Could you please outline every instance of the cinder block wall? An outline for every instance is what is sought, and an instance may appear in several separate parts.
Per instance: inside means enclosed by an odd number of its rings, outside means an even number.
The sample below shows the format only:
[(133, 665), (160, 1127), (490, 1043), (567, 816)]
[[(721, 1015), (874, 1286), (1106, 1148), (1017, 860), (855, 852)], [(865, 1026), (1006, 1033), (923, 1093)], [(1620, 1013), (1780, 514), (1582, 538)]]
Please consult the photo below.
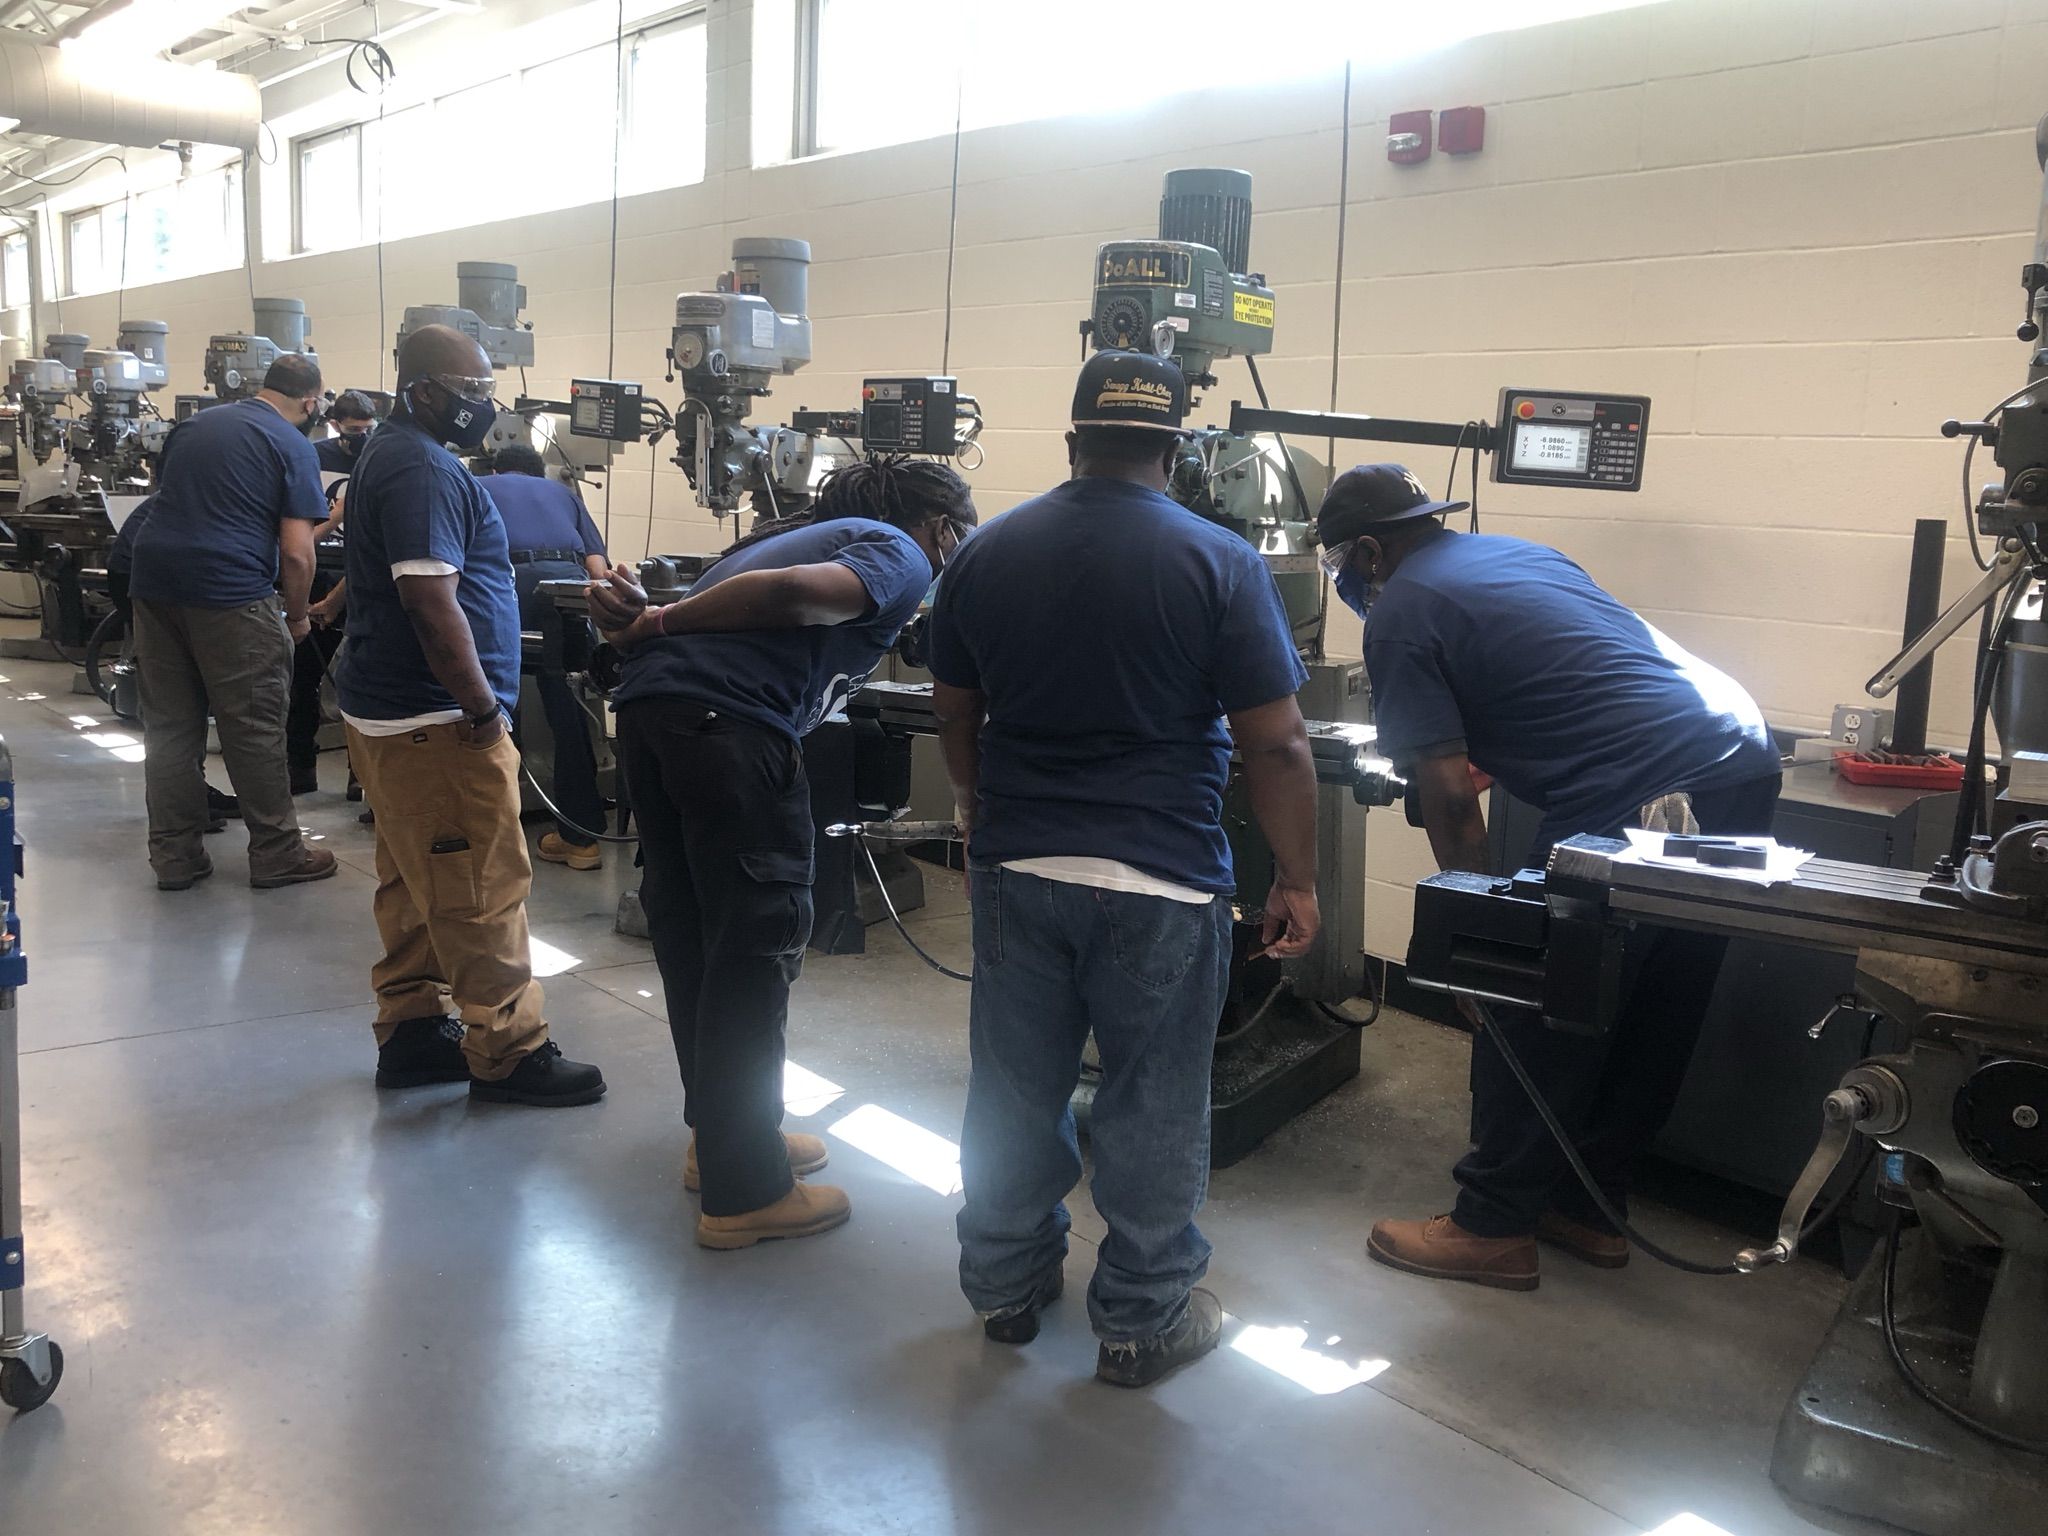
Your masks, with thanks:
[[(1488, 415), (1503, 383), (1640, 391), (1654, 397), (1646, 490), (1633, 498), (1481, 487), (1488, 528), (1558, 545), (1649, 618), (1747, 683), (1775, 722), (1820, 725), (1895, 646), (1912, 520), (1959, 514), (1959, 453), (1935, 434), (1944, 416), (1975, 416), (2022, 381), (2017, 272), (2030, 251), (2040, 188), (2031, 129), (2048, 105), (2048, 0), (1668, 0), (1662, 4), (1478, 39), (1429, 57), (1354, 71), (1338, 408), (1449, 420)], [(457, 259), (517, 261), (540, 342), (535, 393), (602, 372), (658, 383), (676, 291), (707, 284), (738, 234), (794, 235), (812, 241), (817, 362), (778, 390), (767, 413), (850, 403), (862, 375), (940, 367), (952, 144), (944, 139), (754, 169), (750, 135), (750, 6), (731, 0), (712, 11), (709, 175), (701, 185), (629, 199), (620, 208), (615, 332), (610, 327), (608, 216), (603, 204), (394, 243), (378, 258), (365, 249), (259, 263), (255, 290), (304, 297), (333, 383), (375, 382), (404, 304), (451, 299)], [(1265, 371), (1277, 404), (1329, 405), (1343, 107), (1341, 65), (1280, 86), (1194, 92), (1127, 112), (974, 131), (962, 143), (950, 366), (985, 404), (988, 460), (974, 478), (984, 511), (1000, 511), (1064, 476), (1060, 433), (1099, 241), (1151, 231), (1161, 174), (1180, 164), (1240, 165), (1255, 176), (1253, 260), (1279, 292), (1277, 351)], [(711, 547), (720, 539), (672, 464), (629, 452), (610, 482), (609, 528), (616, 553)], [(239, 271), (129, 293), (126, 310), (170, 321), (177, 389), (196, 389), (204, 335), (246, 324), (249, 281)], [(1382, 814), (1372, 819), (1368, 947), (1398, 957), (1406, 943), (1410, 883), (1429, 863), (1419, 837)], [(1485, 105), (1486, 151), (1399, 168), (1383, 157), (1391, 110)], [(1958, 651), (1939, 672), (1936, 734), (1963, 733), (1966, 685)], [(112, 333), (110, 297), (65, 301), (68, 328)], [(1219, 420), (1250, 384), (1228, 364), (1200, 415)], [(1439, 482), (1449, 456), (1430, 451), (1412, 466)], [(1951, 541), (1951, 587), (1966, 585), (1960, 538)]]

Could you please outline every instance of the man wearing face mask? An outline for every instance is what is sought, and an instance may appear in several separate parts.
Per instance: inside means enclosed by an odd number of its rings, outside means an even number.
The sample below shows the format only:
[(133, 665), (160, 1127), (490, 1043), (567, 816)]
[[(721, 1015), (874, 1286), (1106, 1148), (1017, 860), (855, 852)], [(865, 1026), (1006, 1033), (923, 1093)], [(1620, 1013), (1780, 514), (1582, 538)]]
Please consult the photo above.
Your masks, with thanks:
[(525, 906), (532, 869), (519, 819), (519, 755), (506, 725), (519, 686), (520, 618), (504, 523), (495, 506), (458, 457), (484, 441), (495, 413), (491, 364), (476, 340), (438, 324), (408, 334), (398, 351), (399, 400), (386, 424), (366, 443), (351, 477), (347, 547), (348, 637), (333, 669), (353, 763), (377, 820), (375, 914), (385, 953), (371, 971), (377, 996), (378, 1086), (391, 1089), (467, 1080), (473, 1099), (543, 1107), (594, 1104), (606, 1091), (598, 1068), (567, 1060), (549, 1037), (541, 989), (532, 974)]
[[(1689, 654), (1606, 593), (1561, 552), (1518, 539), (1453, 533), (1440, 520), (1468, 504), (1436, 500), (1402, 465), (1361, 465), (1334, 481), (1317, 515), (1323, 562), (1344, 602), (1366, 620), (1363, 642), (1380, 748), (1416, 786), (1425, 827), (1440, 868), (1490, 873), (1486, 828), (1472, 771), (1475, 767), (1545, 814), (1532, 858), (1540, 864), (1553, 843), (1578, 833), (1619, 837), (1627, 826), (1728, 835), (1769, 833), (1780, 780), (1779, 759), (1756, 706), (1736, 682)], [(1488, 1032), (1473, 1038), (1471, 1148), (1455, 1169), (1458, 1202), (1447, 1216), (1376, 1223), (1367, 1247), (1377, 1261), (1412, 1273), (1522, 1291), (1538, 1285), (1538, 1239), (1598, 1268), (1625, 1265), (1629, 1248), (1578, 1182)], [(1567, 1128), (1610, 1205), (1625, 1214), (1629, 1163), (1657, 1134), (1677, 1098), (1726, 947), (1724, 939), (1662, 930), (1653, 938), (1612, 1031), (1598, 1038), (1549, 1029), (1533, 1016), (1494, 1010), (1501, 1030)]]
[(322, 471), (328, 474), (347, 474), (352, 472), (359, 455), (376, 425), (375, 408), (369, 397), (360, 390), (351, 389), (340, 392), (327, 414), (327, 420), (335, 427), (336, 435), (317, 442), (316, 449)]
[(327, 517), (316, 457), (307, 435), (318, 422), (322, 403), (318, 362), (294, 353), (273, 363), (257, 396), (200, 413), (178, 427), (166, 443), (149, 520), (135, 539), (131, 583), (145, 735), (151, 861), (160, 890), (183, 891), (213, 873), (201, 840), (209, 820), (203, 770), (210, 713), (248, 832), (251, 885), (270, 888), (328, 878), (338, 867), (332, 853), (307, 847), (299, 832), (289, 784), (284, 736), (294, 643), (305, 636), (315, 528)]

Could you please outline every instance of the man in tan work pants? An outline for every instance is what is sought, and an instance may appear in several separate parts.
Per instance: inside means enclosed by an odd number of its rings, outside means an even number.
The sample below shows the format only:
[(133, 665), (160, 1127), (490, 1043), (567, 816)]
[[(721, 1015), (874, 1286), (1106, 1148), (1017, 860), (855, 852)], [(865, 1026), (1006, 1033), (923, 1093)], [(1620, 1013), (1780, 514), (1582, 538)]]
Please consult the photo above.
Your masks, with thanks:
[[(376, 1032), (379, 1049), (389, 1046), (401, 1023), (448, 1015), (451, 993), (466, 1031), (461, 1046), (472, 1081), (497, 1082), (547, 1038), (541, 987), (532, 976), (525, 905), (532, 869), (519, 818), (519, 751), (506, 732), (482, 748), (457, 741), (456, 725), (434, 725), (395, 735), (371, 735), (349, 727), (350, 761), (377, 816), (375, 918), (385, 953), (371, 970), (378, 1006)], [(379, 1072), (382, 1086), (414, 1086), (387, 1080), (406, 1073), (397, 1065)], [(414, 898), (414, 891), (429, 893), (426, 911)]]
[(399, 349), (399, 402), (357, 457), (350, 481), (347, 550), (347, 637), (331, 669), (355, 768), (375, 817), (379, 884), (373, 909), (386, 952), (373, 968), (380, 1088), (468, 1080), (471, 1099), (543, 1107), (593, 1104), (606, 1093), (599, 1068), (567, 1059), (550, 1037), (532, 970), (525, 908), (532, 870), (519, 819), (519, 756), (507, 723), (519, 689), (521, 638), (518, 600), (502, 516), (448, 444), (472, 451), (487, 433), (493, 413), (491, 363), (473, 337), (432, 324), (411, 332)]

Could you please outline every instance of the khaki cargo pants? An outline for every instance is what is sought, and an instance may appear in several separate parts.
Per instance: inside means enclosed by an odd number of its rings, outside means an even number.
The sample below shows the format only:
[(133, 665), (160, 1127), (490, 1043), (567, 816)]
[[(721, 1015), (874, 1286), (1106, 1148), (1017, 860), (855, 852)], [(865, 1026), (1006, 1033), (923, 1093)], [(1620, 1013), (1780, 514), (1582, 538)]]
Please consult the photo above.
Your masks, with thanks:
[(349, 726), (349, 757), (375, 815), (378, 887), (373, 908), (385, 952), (371, 971), (378, 1002), (376, 1033), (381, 1047), (401, 1021), (457, 1014), (467, 1029), (463, 1050), (476, 1079), (501, 1080), (547, 1038), (542, 989), (532, 976), (525, 902), (531, 883), (531, 865), (519, 818), (519, 753), (508, 731), (487, 747), (466, 746), (451, 724), (416, 728), (395, 736), (369, 736)]

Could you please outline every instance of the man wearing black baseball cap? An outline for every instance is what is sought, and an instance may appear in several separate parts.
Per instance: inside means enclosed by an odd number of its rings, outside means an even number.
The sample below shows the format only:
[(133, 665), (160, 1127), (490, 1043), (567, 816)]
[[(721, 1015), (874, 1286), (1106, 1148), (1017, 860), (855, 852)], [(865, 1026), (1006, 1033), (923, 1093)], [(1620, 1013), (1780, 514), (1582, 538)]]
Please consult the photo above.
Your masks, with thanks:
[[(1415, 784), (1432, 849), (1441, 868), (1489, 872), (1490, 861), (1474, 768), (1545, 814), (1533, 858), (1540, 862), (1552, 843), (1580, 832), (1614, 836), (1653, 817), (1717, 834), (1768, 833), (1780, 782), (1779, 759), (1755, 704), (1733, 680), (1690, 655), (1608, 594), (1561, 552), (1518, 539), (1452, 532), (1439, 519), (1467, 504), (1436, 500), (1403, 466), (1361, 465), (1334, 480), (1317, 516), (1323, 563), (1343, 600), (1365, 619), (1363, 647), (1381, 748)], [(1474, 1035), (1472, 1147), (1454, 1171), (1461, 1192), (1450, 1215), (1376, 1223), (1367, 1245), (1375, 1260), (1410, 1272), (1519, 1290), (1538, 1285), (1537, 1238), (1601, 1268), (1624, 1265), (1629, 1249), (1576, 1179), (1488, 1033)], [(1549, 1029), (1533, 1016), (1496, 1013), (1500, 1027), (1573, 1138), (1610, 1204), (1625, 1211), (1628, 1166), (1669, 1117), (1698, 1036), (1726, 943), (1703, 934), (1658, 933), (1612, 1031), (1598, 1039)]]
[(1221, 1305), (1201, 1288), (1211, 1248), (1193, 1221), (1207, 1189), (1211, 1060), (1230, 962), (1234, 870), (1219, 814), (1233, 740), (1243, 761), (1252, 809), (1275, 856), (1263, 941), (1282, 958), (1303, 954), (1316, 936), (1313, 764), (1294, 695), (1305, 679), (1271, 573), (1251, 544), (1163, 495), (1181, 448), (1187, 389), (1179, 367), (1146, 354), (1100, 352), (1083, 367), (1072, 407), (1071, 480), (988, 523), (953, 559), (940, 583), (929, 627), (935, 706), (959, 815), (969, 833), (975, 961), (970, 1030), (972, 1070), (962, 1141), (961, 1281), (991, 1340), (1025, 1344), (1062, 1288), (1069, 1221), (1063, 1201), (1082, 1173), (1069, 1102), (1091, 1030), (1105, 1069), (1091, 1122), (1094, 1203), (1107, 1224), (1088, 1298), (1101, 1380), (1139, 1388), (1215, 1348)]

